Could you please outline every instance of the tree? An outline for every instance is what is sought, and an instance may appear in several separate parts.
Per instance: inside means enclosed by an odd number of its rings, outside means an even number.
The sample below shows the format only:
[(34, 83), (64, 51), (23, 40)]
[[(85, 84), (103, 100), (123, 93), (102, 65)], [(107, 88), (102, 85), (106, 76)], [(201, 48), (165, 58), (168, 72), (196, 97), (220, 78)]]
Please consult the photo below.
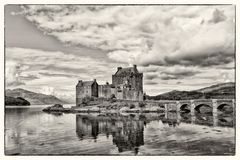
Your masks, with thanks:
[(143, 102), (139, 102), (139, 106), (140, 108), (144, 108), (146, 104)]
[(116, 98), (115, 94), (111, 94), (110, 97), (110, 99), (112, 99)]

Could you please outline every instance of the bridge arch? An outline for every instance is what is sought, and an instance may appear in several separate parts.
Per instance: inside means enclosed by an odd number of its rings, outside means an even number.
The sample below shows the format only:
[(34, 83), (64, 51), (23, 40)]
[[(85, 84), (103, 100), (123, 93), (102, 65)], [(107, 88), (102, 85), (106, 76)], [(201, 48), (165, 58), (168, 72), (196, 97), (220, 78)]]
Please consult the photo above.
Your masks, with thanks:
[(213, 107), (211, 105), (203, 103), (199, 103), (201, 104), (196, 105), (194, 108), (195, 111), (199, 113), (200, 113), (203, 111), (200, 109), (204, 109), (202, 108), (204, 107), (205, 112), (204, 110), (205, 113), (209, 113), (209, 112), (213, 113)]
[(222, 103), (218, 105), (217, 109), (218, 111), (227, 112), (233, 112), (233, 108), (232, 104), (228, 103)]
[(191, 111), (191, 107), (190, 104), (184, 103), (186, 104), (182, 104), (180, 107), (180, 111), (182, 111), (188, 113)]
[(158, 107), (163, 108), (161, 109), (166, 109), (164, 104), (160, 103), (158, 103)]

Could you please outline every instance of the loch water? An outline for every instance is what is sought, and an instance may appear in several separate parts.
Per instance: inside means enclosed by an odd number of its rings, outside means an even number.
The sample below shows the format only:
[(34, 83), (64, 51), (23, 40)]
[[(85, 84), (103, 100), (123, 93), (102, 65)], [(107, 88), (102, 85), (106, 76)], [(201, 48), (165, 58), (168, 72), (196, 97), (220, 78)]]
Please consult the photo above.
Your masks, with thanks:
[(235, 155), (235, 120), (233, 114), (227, 114), (219, 113), (215, 115), (209, 114), (197, 114), (193, 117), (188, 113), (178, 113), (174, 112), (162, 113), (144, 113), (146, 114), (134, 113), (114, 114), (80, 113), (74, 114), (70, 113), (66, 114), (62, 113), (46, 113), (41, 110), (47, 106), (34, 106), (25, 107), (5, 107), (5, 154), (8, 155), (156, 155), (160, 156), (183, 155)]

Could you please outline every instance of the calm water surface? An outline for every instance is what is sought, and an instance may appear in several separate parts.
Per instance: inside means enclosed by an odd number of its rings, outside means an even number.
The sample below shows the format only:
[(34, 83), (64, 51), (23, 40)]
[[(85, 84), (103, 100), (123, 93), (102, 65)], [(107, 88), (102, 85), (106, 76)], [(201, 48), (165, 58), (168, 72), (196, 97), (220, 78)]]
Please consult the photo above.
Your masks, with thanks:
[(210, 114), (197, 114), (193, 117), (188, 114), (173, 113), (151, 114), (114, 114), (110, 115), (98, 114), (49, 114), (41, 111), (44, 106), (29, 106), (32, 108), (26, 107), (7, 107), (5, 111), (5, 154), (10, 155), (235, 155), (235, 133), (233, 116), (220, 114), (213, 116)]

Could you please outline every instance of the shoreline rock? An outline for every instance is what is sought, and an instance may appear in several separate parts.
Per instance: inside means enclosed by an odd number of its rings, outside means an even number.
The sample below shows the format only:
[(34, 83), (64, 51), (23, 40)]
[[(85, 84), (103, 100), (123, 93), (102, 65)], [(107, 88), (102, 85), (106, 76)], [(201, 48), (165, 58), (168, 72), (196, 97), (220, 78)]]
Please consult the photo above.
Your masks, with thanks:
[(71, 113), (161, 113), (165, 112), (165, 110), (159, 107), (147, 108), (149, 107), (132, 107), (132, 105), (123, 104), (119, 104), (116, 103), (112, 104), (99, 104), (91, 106), (80, 107), (76, 107), (74, 106), (70, 108), (65, 108), (60, 104), (56, 104), (52, 106), (47, 107), (42, 110), (45, 112), (52, 112)]
[(21, 97), (15, 97), (5, 96), (5, 107), (6, 105), (11, 106), (27, 106), (31, 105), (30, 102), (25, 99)]
[(42, 111), (47, 112), (70, 112), (70, 109), (69, 108), (65, 108), (60, 104), (55, 104), (55, 105), (44, 108)]

